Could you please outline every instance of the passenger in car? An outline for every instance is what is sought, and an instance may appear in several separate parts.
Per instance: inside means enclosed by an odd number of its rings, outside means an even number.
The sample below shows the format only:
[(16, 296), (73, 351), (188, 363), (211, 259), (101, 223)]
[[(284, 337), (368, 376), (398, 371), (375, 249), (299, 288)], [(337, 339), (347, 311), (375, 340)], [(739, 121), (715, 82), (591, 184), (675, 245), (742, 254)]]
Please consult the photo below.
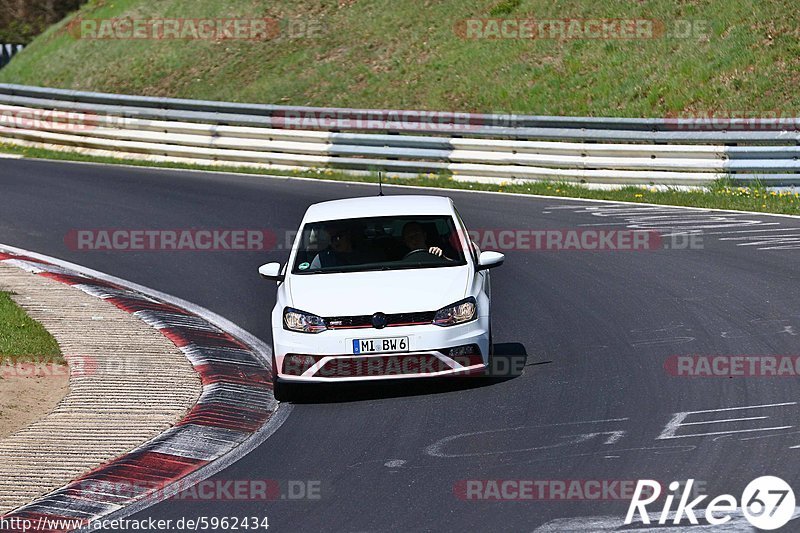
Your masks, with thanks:
[(329, 246), (316, 255), (312, 261), (310, 266), (311, 270), (317, 270), (322, 268), (363, 264), (370, 261), (366, 254), (353, 248), (353, 243), (352, 232), (350, 228), (345, 226), (334, 226), (327, 229), (329, 237)]

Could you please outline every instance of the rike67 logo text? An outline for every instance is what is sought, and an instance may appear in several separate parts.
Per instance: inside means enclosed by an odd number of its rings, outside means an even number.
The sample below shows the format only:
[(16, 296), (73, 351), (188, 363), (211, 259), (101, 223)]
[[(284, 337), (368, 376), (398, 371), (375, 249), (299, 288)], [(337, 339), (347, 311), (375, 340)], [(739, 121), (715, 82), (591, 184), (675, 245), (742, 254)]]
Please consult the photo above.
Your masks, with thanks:
[[(659, 482), (652, 480), (639, 480), (625, 519), (625, 525), (632, 524), (637, 513), (642, 524), (649, 525), (652, 519), (660, 525), (666, 525), (669, 521), (674, 525), (680, 524), (684, 519), (694, 525), (699, 525), (698, 514), (710, 525), (722, 525), (731, 521), (734, 514), (745, 517), (749, 523), (760, 530), (774, 530), (784, 526), (791, 520), (795, 512), (795, 496), (791, 487), (782, 479), (772, 476), (762, 476), (750, 482), (744, 490), (740, 502), (732, 495), (726, 494), (720, 495), (707, 502), (705, 509), (699, 508), (708, 495), (701, 495), (690, 501), (694, 479), (689, 479), (686, 483), (674, 513), (672, 507), (678, 491), (682, 484), (677, 481), (671, 483), (660, 514), (647, 512), (647, 506), (659, 500), (662, 490)], [(741, 506), (741, 515), (737, 512)]]

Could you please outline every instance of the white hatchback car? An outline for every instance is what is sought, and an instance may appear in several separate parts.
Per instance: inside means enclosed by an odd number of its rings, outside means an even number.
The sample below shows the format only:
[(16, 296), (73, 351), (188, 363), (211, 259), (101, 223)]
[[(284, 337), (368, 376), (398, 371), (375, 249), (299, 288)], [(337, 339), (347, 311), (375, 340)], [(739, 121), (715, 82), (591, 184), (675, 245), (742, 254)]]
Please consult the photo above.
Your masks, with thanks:
[(483, 373), (491, 361), (490, 280), (488, 269), (502, 264), (505, 256), (496, 252), (481, 252), (471, 240), (450, 198), (430, 196), (380, 196), (323, 202), (308, 207), (286, 265), (271, 262), (258, 269), (263, 278), (278, 281), (277, 302), (272, 313), (273, 371), (276, 399), (286, 398), (290, 384), (408, 378)]

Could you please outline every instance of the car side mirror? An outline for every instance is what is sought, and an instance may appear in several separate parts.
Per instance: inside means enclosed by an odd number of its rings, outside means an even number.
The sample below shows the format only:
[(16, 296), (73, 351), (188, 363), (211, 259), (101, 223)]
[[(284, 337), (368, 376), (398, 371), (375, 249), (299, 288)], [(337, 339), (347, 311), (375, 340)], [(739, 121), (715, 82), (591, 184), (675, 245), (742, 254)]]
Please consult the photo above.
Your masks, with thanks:
[(284, 280), (285, 276), (281, 272), (281, 263), (269, 263), (263, 265), (259, 267), (258, 271), (262, 278), (269, 280), (275, 281), (279, 282)]
[(477, 270), (484, 270), (492, 268), (497, 267), (503, 264), (505, 256), (501, 253), (492, 251), (484, 251), (479, 255), (478, 261)]

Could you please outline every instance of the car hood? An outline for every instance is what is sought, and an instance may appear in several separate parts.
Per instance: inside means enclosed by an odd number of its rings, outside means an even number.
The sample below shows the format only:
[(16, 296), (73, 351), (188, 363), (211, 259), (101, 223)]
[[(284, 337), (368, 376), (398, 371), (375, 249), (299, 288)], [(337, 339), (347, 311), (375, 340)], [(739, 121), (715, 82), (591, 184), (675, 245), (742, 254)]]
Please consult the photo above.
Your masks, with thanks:
[(300, 275), (292, 275), (287, 278), (293, 307), (324, 317), (337, 316), (368, 315), (376, 312), (391, 313), (434, 311), (465, 297), (470, 274), (470, 266), (367, 272)]

